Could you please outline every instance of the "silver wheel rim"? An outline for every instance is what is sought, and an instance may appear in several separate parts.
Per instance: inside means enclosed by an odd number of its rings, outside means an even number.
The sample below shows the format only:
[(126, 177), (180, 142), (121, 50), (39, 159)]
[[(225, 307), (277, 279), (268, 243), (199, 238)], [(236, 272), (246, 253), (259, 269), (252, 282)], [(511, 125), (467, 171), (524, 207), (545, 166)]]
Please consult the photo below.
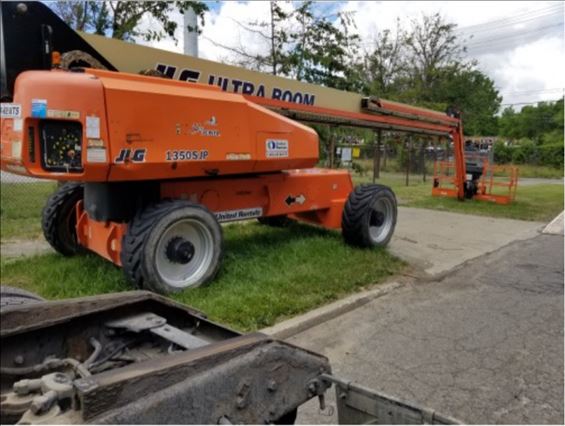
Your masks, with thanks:
[[(157, 273), (163, 282), (170, 286), (177, 288), (186, 288), (198, 285), (209, 269), (213, 261), (214, 253), (214, 238), (209, 228), (197, 219), (182, 219), (170, 225), (161, 236), (158, 242), (156, 250), (155, 265)], [(191, 243), (194, 248), (194, 254), (190, 261), (183, 263), (172, 261), (167, 254), (167, 246), (176, 238), (181, 238)]]
[(388, 238), (393, 226), (393, 206), (391, 201), (387, 198), (382, 197), (377, 199), (373, 204), (369, 216), (369, 233), (372, 241), (376, 244), (382, 243)]

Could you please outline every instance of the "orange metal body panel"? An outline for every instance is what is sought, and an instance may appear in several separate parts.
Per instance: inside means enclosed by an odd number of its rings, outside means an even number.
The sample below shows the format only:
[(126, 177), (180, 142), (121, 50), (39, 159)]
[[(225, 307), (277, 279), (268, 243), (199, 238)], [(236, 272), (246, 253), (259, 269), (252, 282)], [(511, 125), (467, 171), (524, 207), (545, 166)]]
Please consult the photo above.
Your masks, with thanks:
[(121, 252), (122, 239), (127, 230), (127, 224), (108, 221), (109, 222), (101, 222), (89, 219), (87, 212), (83, 208), (83, 201), (77, 202), (76, 217), (76, 232), (78, 241), (82, 246), (94, 252), (117, 265), (121, 266), (120, 254)]
[[(99, 138), (106, 149), (106, 162), (91, 163), (83, 156), (84, 171), (80, 173), (59, 173), (43, 170), (39, 162), (32, 163), (26, 155), (16, 158), (12, 156), (13, 136), (3, 139), (2, 167), (8, 170), (10, 165), (23, 166), (20, 173), (63, 180), (108, 181), (154, 180), (280, 171), (291, 168), (305, 168), (314, 166), (318, 159), (318, 136), (312, 129), (252, 103), (240, 95), (223, 92), (215, 87), (143, 76), (89, 69), (84, 73), (31, 71), (23, 73), (17, 78), (15, 102), (23, 105), (24, 129), (34, 125), (37, 133), (37, 119), (31, 117), (31, 104), (34, 99), (45, 99), (48, 110), (74, 112), (83, 126), (83, 153), (87, 153), (90, 143), (87, 130), (86, 115), (100, 118)], [(29, 136), (24, 130), (20, 135), (22, 153), (28, 152)], [(136, 150), (144, 153), (141, 161), (132, 155)], [(35, 135), (36, 153), (39, 153), (39, 135)]]
[[(260, 209), (261, 213), (257, 216), (297, 215), (314, 212), (317, 219), (309, 219), (325, 227), (340, 229), (342, 208), (354, 186), (348, 171), (321, 169), (300, 169), (271, 174), (265, 174), (238, 178), (222, 179), (211, 179), (187, 181), (167, 181), (161, 183), (161, 198), (185, 199), (203, 204), (215, 213), (252, 209)], [(338, 210), (338, 215), (328, 214), (331, 209)], [(217, 219), (224, 221), (221, 216)]]
[[(187, 181), (162, 181), (161, 186), (161, 198), (185, 199), (204, 205), (215, 214), (220, 222), (248, 219), (258, 217), (284, 215), (332, 229), (340, 229), (343, 207), (353, 186), (349, 173), (341, 170), (313, 169), (304, 169), (245, 177), (224, 179), (198, 179)], [(81, 202), (77, 203), (77, 236), (81, 245), (120, 266), (120, 257), (122, 236), (127, 232), (127, 224), (109, 221), (101, 222), (90, 219)]]
[[(97, 163), (85, 164), (84, 173), (68, 173), (43, 170), (39, 156), (40, 150), (40, 138), (38, 125), (40, 118), (32, 117), (32, 101), (37, 100), (45, 100), (47, 107), (47, 113), (61, 116), (67, 114), (77, 118), (64, 118), (67, 120), (80, 122), (85, 130), (87, 116), (95, 116), (100, 118), (100, 140), (104, 141), (104, 146), (107, 147), (108, 141), (104, 94), (102, 85), (99, 79), (80, 73), (75, 73), (60, 71), (28, 71), (20, 74), (16, 81), (14, 103), (22, 104), (22, 122), (21, 131), (13, 132), (14, 119), (2, 119), (2, 136), (1, 165), (2, 169), (14, 173), (59, 180), (72, 180), (105, 181), (109, 167), (107, 163)], [(31, 161), (29, 156), (30, 132), (33, 132), (35, 161)], [(83, 142), (83, 151), (86, 152), (87, 141), (85, 136)], [(48, 114), (47, 119), (64, 119), (60, 117), (50, 118)]]

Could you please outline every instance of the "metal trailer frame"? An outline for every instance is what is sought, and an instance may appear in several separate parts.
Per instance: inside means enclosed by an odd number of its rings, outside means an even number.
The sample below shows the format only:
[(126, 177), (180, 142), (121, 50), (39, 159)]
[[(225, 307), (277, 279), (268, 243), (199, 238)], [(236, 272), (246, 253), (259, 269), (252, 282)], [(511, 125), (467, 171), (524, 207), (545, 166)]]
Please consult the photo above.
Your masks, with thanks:
[[(134, 291), (98, 296), (47, 302), (22, 299), (18, 305), (2, 306), (0, 313), (0, 372), (0, 411), (3, 423), (22, 422), (29, 424), (63, 423), (70, 424), (171, 424), (294, 423), (297, 408), (310, 399), (318, 397), (321, 411), (326, 409), (325, 394), (335, 384), (337, 416), (340, 424), (458, 424), (456, 420), (332, 375), (329, 360), (321, 355), (259, 333), (241, 334), (209, 320), (200, 312), (153, 293)], [(152, 353), (153, 357), (144, 358), (152, 349), (143, 348), (142, 357), (126, 365), (118, 365), (98, 373), (95, 366), (118, 361), (126, 356), (118, 351), (108, 359), (107, 352), (119, 330), (154, 343), (174, 344), (177, 350)], [(138, 355), (133, 348), (124, 353), (135, 359)]]

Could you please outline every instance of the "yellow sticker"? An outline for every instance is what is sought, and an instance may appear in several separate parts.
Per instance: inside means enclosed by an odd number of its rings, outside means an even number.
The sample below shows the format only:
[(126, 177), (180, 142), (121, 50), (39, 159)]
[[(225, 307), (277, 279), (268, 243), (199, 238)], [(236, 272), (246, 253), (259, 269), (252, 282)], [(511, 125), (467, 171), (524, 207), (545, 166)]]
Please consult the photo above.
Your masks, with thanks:
[(101, 139), (88, 139), (87, 142), (87, 147), (104, 147), (104, 141)]
[(353, 158), (359, 158), (360, 156), (360, 148), (358, 147), (354, 147), (352, 151), (352, 154)]
[(48, 109), (47, 112), (47, 117), (50, 118), (74, 119), (79, 119), (80, 117), (80, 112), (76, 111), (64, 110), (60, 110)]
[(226, 155), (226, 159), (231, 161), (235, 161), (250, 160), (251, 158), (251, 154), (249, 153), (227, 153)]

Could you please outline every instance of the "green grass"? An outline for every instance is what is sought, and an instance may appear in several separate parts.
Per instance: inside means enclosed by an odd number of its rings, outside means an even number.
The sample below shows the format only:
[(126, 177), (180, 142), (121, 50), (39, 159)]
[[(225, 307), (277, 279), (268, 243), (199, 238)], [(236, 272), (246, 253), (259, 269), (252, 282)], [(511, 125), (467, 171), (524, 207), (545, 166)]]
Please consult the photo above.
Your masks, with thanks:
[(562, 179), (564, 175), (564, 168), (557, 168), (546, 166), (540, 166), (525, 164), (522, 165), (514, 165), (518, 168), (519, 176), (525, 178), (537, 178), (558, 179)]
[(56, 189), (56, 183), (52, 182), (34, 182), (32, 183), (2, 183), (0, 189), (0, 237), (2, 241), (9, 239), (35, 239), (41, 236), (41, 225), (40, 221), (41, 211), (48, 197)]
[[(404, 264), (384, 250), (363, 250), (350, 247), (344, 244), (339, 233), (309, 226), (296, 224), (284, 229), (270, 228), (254, 223), (225, 226), (225, 256), (219, 276), (211, 285), (183, 292), (173, 298), (203, 311), (212, 319), (244, 331), (256, 330), (271, 325), (280, 320), (302, 313), (383, 280), (399, 272)], [(56, 299), (131, 290), (124, 278), (120, 269), (96, 256), (67, 258), (54, 254), (7, 262), (3, 261), (1, 265), (2, 284), (17, 286), (36, 292), (49, 299)]]
[[(518, 169), (519, 177), (528, 178), (560, 179), (564, 177), (564, 169), (547, 166), (526, 164), (502, 164), (502, 166), (514, 166)], [(381, 170), (383, 170), (387, 173), (395, 173), (402, 174), (406, 171), (399, 163), (398, 158), (389, 158), (387, 161), (387, 167), (385, 168), (381, 166)], [(373, 165), (373, 160), (363, 159), (355, 160), (355, 161), (361, 169), (372, 175)], [(428, 175), (433, 173), (434, 163), (432, 160), (427, 159), (425, 163)], [(413, 175), (413, 177), (417, 177), (417, 175)]]
[[(516, 199), (511, 205), (499, 205), (491, 202), (470, 200), (460, 201), (452, 198), (432, 197), (431, 193), (432, 177), (428, 177), (426, 182), (422, 182), (422, 176), (410, 176), (410, 186), (405, 186), (405, 176), (398, 174), (383, 173), (377, 183), (388, 185), (394, 190), (400, 206), (414, 207), (453, 212), (485, 216), (544, 222), (552, 219), (563, 210), (564, 200), (564, 186), (559, 184), (518, 185)], [(372, 175), (354, 176), (354, 182), (359, 183), (372, 181)]]

